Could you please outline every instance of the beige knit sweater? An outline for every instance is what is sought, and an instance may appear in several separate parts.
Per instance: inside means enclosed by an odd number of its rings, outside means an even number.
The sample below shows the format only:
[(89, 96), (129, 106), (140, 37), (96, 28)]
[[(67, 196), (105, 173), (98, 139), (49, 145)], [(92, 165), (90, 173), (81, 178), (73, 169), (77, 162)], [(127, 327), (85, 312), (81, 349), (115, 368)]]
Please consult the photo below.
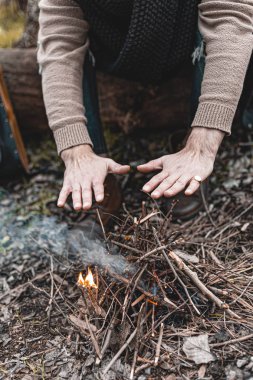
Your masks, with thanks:
[[(38, 61), (40, 65), (42, 74), (43, 95), (50, 127), (53, 131), (59, 153), (69, 147), (87, 143), (92, 145), (90, 138), (87, 131), (82, 89), (83, 64), (88, 45), (88, 24), (81, 8), (72, 0), (40, 0), (40, 19)], [(199, 28), (206, 44), (206, 65), (198, 109), (192, 125), (218, 129), (230, 133), (232, 123), (242, 89), (246, 71), (253, 48), (253, 0), (203, 0), (199, 6)]]

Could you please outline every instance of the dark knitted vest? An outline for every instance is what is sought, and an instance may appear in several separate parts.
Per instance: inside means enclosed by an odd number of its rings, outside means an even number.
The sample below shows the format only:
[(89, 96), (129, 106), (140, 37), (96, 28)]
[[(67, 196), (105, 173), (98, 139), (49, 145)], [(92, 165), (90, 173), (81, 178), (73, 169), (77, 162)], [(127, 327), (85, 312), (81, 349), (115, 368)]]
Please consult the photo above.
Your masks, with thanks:
[(85, 17), (90, 25), (90, 35), (91, 50), (95, 57), (98, 68), (122, 77), (148, 83), (158, 83), (162, 80), (168, 78), (172, 71), (189, 58), (193, 48), (194, 34), (196, 29), (198, 0), (77, 0), (84, 11)]

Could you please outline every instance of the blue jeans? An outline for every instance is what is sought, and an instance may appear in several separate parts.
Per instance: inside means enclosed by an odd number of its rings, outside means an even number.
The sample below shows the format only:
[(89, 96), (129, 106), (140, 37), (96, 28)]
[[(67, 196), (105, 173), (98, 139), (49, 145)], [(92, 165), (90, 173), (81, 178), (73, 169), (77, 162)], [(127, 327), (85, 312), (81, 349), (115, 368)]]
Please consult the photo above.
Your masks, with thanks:
[[(86, 112), (87, 124), (88, 131), (94, 146), (94, 150), (96, 154), (106, 153), (107, 151), (100, 115), (97, 88), (96, 76), (94, 60), (90, 52), (86, 57), (84, 65), (83, 91), (84, 97), (84, 104)], [(191, 99), (191, 120), (193, 120), (195, 114), (198, 106), (198, 101), (201, 91), (201, 85), (203, 78), (205, 64), (204, 47), (204, 43), (200, 33), (198, 30), (196, 37), (196, 41), (194, 51), (192, 56), (194, 65), (195, 65), (193, 85)]]

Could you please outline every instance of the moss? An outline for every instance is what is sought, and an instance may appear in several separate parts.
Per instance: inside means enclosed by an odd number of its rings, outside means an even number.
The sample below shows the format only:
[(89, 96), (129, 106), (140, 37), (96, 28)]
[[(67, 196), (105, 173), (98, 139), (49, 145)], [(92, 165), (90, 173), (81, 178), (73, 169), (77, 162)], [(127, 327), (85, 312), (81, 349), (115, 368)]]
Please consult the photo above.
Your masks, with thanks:
[(6, 48), (7, 47), (11, 47), (15, 41), (17, 41), (21, 36), (23, 32), (24, 28), (25, 20), (25, 16), (23, 12), (19, 10), (17, 6), (13, 5), (8, 6), (0, 6), (0, 47)]

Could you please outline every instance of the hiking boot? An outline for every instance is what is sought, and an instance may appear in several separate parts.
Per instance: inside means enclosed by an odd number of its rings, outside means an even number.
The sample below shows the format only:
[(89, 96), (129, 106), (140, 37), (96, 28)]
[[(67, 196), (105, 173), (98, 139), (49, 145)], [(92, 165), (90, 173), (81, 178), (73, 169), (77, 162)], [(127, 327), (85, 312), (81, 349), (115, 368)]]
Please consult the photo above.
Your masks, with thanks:
[[(199, 188), (194, 194), (190, 196), (186, 196), (183, 192), (174, 197), (170, 198), (166, 204), (165, 208), (167, 212), (172, 208), (172, 220), (180, 220), (185, 221), (194, 218), (198, 213), (204, 209), (204, 205), (203, 196), (206, 201), (208, 194), (208, 181), (201, 183), (202, 190)], [(174, 207), (172, 207), (172, 203), (176, 203)]]

